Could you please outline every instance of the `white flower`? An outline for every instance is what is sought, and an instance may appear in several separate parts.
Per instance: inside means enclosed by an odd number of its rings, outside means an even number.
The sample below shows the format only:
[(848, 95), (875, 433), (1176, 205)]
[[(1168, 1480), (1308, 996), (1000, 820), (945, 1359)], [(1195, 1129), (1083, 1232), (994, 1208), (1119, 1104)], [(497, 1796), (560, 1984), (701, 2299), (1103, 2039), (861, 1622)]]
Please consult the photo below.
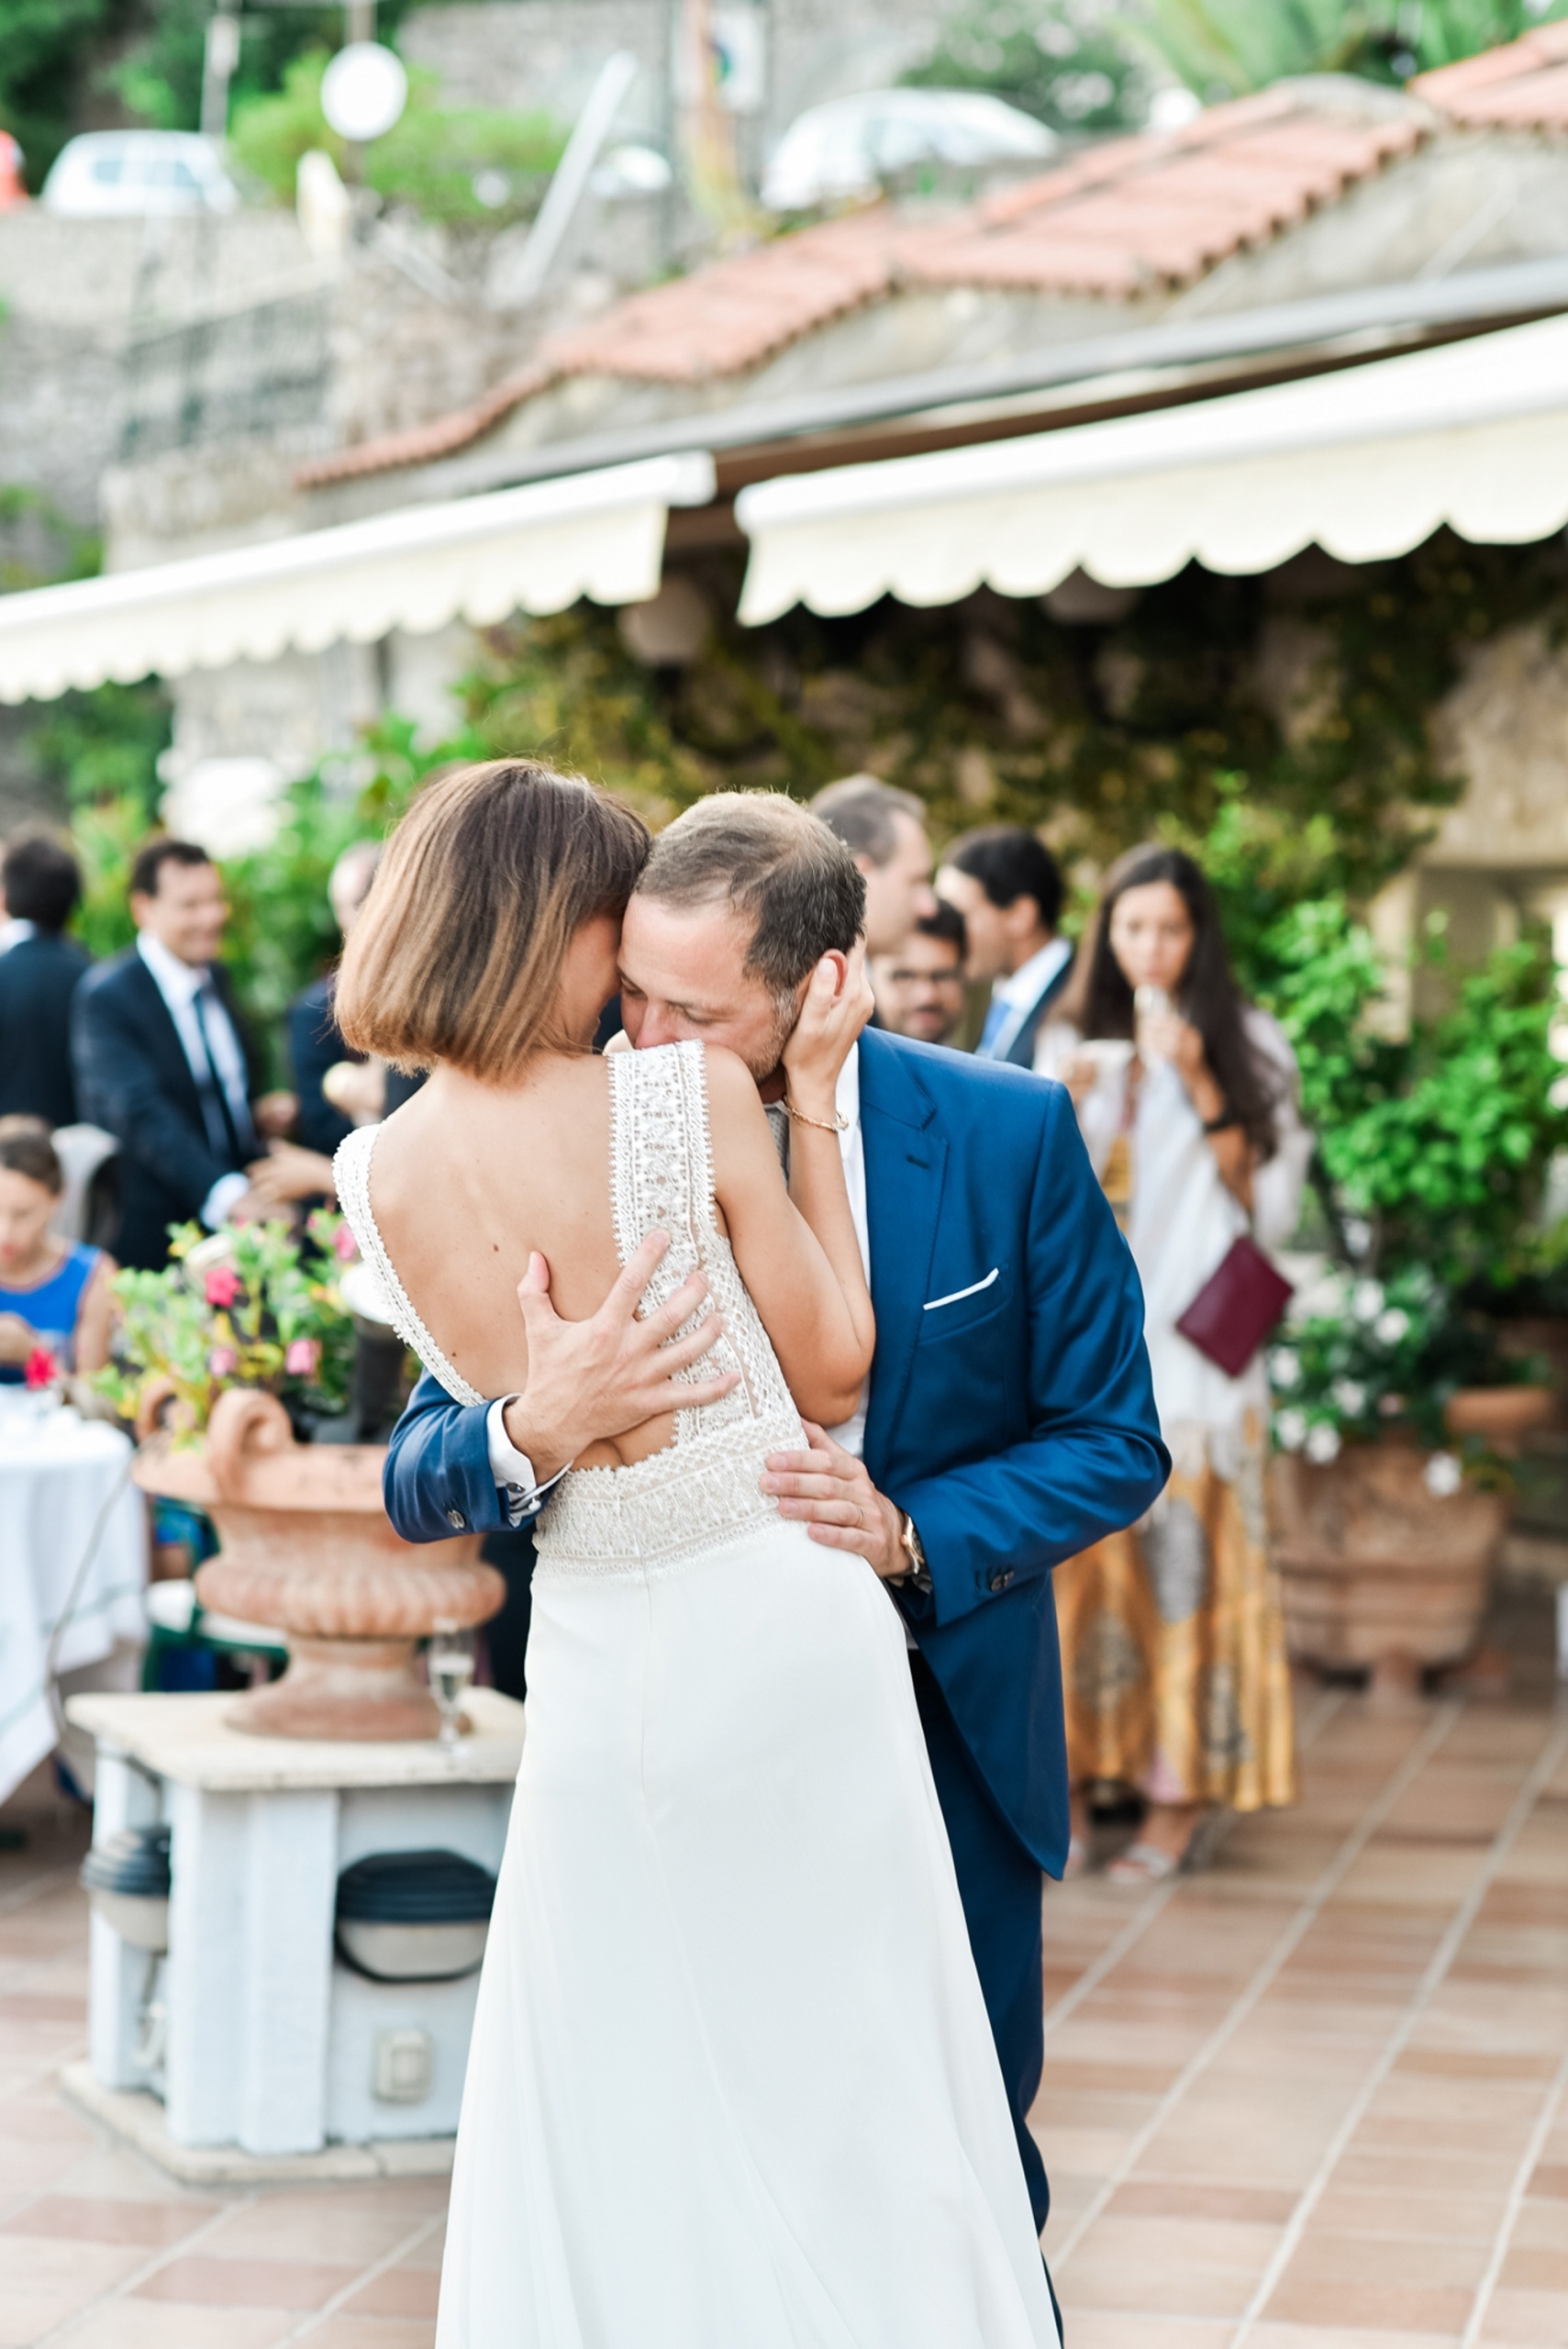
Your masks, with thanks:
[(1282, 1346), (1272, 1350), (1268, 1358), (1269, 1375), (1275, 1387), (1289, 1390), (1299, 1385), (1301, 1376), (1299, 1360), (1294, 1350)]
[(1372, 1241), (1372, 1226), (1365, 1219), (1351, 1216), (1344, 1218), (1341, 1228), (1346, 1246), (1353, 1257), (1358, 1259), (1364, 1254)]
[(1341, 1448), (1341, 1441), (1339, 1431), (1331, 1426), (1324, 1424), (1313, 1425), (1307, 1433), (1305, 1447), (1307, 1457), (1317, 1464), (1327, 1464), (1337, 1459)]
[(1332, 1400), (1339, 1410), (1345, 1418), (1357, 1419), (1363, 1414), (1367, 1406), (1367, 1390), (1361, 1382), (1346, 1378), (1340, 1378), (1333, 1383), (1330, 1390)]
[(1352, 1294), (1351, 1308), (1355, 1318), (1360, 1323), (1368, 1324), (1375, 1322), (1385, 1309), (1385, 1292), (1382, 1284), (1369, 1278), (1357, 1281)]
[(1295, 1408), (1279, 1412), (1274, 1423), (1275, 1433), (1282, 1448), (1289, 1453), (1300, 1451), (1307, 1436), (1307, 1422), (1305, 1413)]
[(1457, 1458), (1451, 1453), (1440, 1452), (1432, 1454), (1426, 1463), (1423, 1474), (1425, 1483), (1429, 1492), (1436, 1497), (1450, 1497), (1460, 1489), (1463, 1480), (1462, 1467)]
[(1297, 1290), (1289, 1308), (1289, 1319), (1293, 1325), (1317, 1319), (1340, 1319), (1346, 1309), (1346, 1290), (1342, 1276), (1330, 1272), (1323, 1274)]
[(1377, 1318), (1373, 1327), (1373, 1333), (1379, 1342), (1386, 1346), (1396, 1345), (1407, 1336), (1410, 1328), (1409, 1317), (1402, 1308), (1387, 1307)]
[(233, 1230), (221, 1229), (205, 1237), (189, 1251), (184, 1261), (189, 1269), (203, 1278), (207, 1272), (228, 1265), (233, 1261), (235, 1252)]

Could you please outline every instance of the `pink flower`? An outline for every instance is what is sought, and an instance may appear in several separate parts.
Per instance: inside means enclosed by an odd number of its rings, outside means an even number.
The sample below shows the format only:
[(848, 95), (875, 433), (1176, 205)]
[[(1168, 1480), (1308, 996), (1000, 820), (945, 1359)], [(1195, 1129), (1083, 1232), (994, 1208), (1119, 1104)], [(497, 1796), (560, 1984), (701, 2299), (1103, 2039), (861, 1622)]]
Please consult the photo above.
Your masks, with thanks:
[(60, 1367), (51, 1351), (47, 1346), (39, 1345), (32, 1350), (25, 1363), (24, 1375), (27, 1389), (40, 1391), (51, 1386), (60, 1376)]
[(318, 1341), (308, 1338), (297, 1338), (289, 1343), (284, 1354), (284, 1370), (289, 1375), (308, 1377), (315, 1374), (320, 1358), (321, 1348)]
[(206, 1275), (204, 1292), (206, 1304), (217, 1308), (231, 1308), (241, 1292), (242, 1285), (237, 1274), (228, 1266), (217, 1266)]
[(215, 1347), (209, 1353), (207, 1358), (207, 1367), (210, 1376), (219, 1378), (230, 1375), (238, 1366), (238, 1354), (234, 1350), (227, 1347)]
[(350, 1226), (346, 1221), (339, 1225), (333, 1241), (333, 1251), (339, 1262), (348, 1263), (353, 1261), (359, 1254), (358, 1244)]

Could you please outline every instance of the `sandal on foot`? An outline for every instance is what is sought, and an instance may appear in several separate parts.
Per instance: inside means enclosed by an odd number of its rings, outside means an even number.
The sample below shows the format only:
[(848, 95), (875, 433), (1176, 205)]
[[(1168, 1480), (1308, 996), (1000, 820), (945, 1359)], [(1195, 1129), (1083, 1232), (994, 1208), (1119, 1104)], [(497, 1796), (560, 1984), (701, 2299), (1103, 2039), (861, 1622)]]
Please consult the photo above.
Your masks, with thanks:
[(1179, 1860), (1155, 1845), (1140, 1841), (1133, 1843), (1109, 1864), (1105, 1872), (1111, 1881), (1126, 1884), (1154, 1884), (1175, 1873), (1180, 1865)]

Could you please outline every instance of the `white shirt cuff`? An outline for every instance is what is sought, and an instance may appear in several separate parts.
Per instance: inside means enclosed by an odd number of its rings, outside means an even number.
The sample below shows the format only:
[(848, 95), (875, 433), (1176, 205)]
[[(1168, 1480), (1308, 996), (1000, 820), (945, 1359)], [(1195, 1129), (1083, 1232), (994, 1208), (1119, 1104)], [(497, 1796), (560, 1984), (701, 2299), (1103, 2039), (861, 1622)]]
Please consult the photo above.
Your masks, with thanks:
[(505, 1427), (504, 1415), (507, 1404), (518, 1398), (513, 1395), (497, 1398), (489, 1405), (486, 1416), (487, 1450), (490, 1464), (497, 1486), (502, 1489), (516, 1488), (531, 1495), (537, 1490), (538, 1481), (532, 1461), (511, 1442)]
[(486, 1413), (487, 1451), (493, 1475), (505, 1504), (507, 1524), (516, 1528), (539, 1512), (550, 1492), (566, 1472), (564, 1468), (540, 1485), (530, 1459), (512, 1443), (504, 1427), (505, 1408), (517, 1397), (509, 1395), (493, 1401)]
[(216, 1230), (224, 1223), (234, 1206), (250, 1187), (248, 1175), (238, 1171), (220, 1177), (213, 1186), (200, 1209), (200, 1219), (208, 1229)]

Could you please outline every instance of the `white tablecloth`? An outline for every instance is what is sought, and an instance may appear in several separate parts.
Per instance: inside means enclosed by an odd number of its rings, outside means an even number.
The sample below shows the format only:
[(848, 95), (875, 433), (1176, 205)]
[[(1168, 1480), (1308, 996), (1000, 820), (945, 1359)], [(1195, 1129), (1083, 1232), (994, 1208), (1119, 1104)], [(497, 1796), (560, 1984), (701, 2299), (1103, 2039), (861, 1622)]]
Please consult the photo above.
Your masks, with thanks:
[[(70, 1604), (55, 1662), (58, 1672), (74, 1669), (106, 1658), (118, 1640), (141, 1641), (146, 1635), (142, 1596), (147, 1577), (146, 1503), (126, 1475), (133, 1448), (126, 1435), (100, 1422), (83, 1422), (69, 1408), (39, 1415), (30, 1397), (0, 1388), (0, 1801), (54, 1748), (57, 1734), (45, 1682), (50, 1638)], [(72, 1604), (70, 1596), (91, 1542), (95, 1549)]]

